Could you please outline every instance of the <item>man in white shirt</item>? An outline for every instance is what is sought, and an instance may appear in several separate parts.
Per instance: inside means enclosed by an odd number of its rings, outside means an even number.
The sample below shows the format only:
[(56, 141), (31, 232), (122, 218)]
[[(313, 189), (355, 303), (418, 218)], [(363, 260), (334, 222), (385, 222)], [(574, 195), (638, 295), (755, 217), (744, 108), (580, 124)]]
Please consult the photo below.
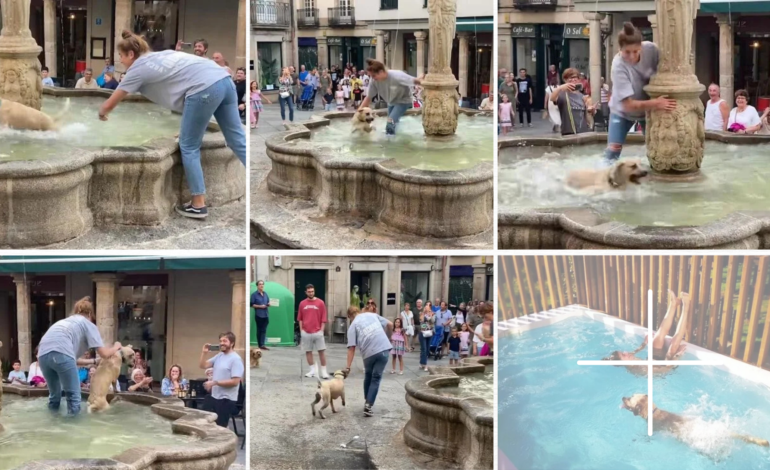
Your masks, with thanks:
[(75, 88), (78, 89), (98, 89), (100, 88), (96, 81), (93, 78), (93, 71), (91, 68), (87, 68), (84, 73), (84, 76), (77, 81)]

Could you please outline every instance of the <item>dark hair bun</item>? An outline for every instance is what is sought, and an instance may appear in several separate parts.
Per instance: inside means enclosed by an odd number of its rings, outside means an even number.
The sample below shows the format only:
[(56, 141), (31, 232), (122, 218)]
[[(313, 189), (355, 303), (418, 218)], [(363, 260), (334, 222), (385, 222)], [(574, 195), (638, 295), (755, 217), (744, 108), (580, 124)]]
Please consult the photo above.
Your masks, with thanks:
[(133, 33), (128, 30), (123, 30), (121, 34), (121, 37), (124, 39), (129, 39), (133, 37)]
[(630, 22), (625, 22), (623, 26), (624, 33), (627, 35), (633, 35), (636, 31), (636, 27)]

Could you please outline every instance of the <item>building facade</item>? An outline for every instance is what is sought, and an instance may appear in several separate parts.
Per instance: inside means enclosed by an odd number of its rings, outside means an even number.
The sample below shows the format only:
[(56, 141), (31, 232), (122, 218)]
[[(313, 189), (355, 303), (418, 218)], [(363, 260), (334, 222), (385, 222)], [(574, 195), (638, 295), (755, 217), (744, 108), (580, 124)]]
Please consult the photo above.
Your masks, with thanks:
[(167, 258), (141, 257), (105, 258), (71, 261), (67, 258), (28, 260), (24, 262), (6, 257), (0, 259), (0, 357), (10, 360), (20, 359), (24, 371), (34, 361), (33, 354), (42, 337), (51, 325), (71, 314), (74, 303), (86, 295), (93, 299), (96, 311), (96, 323), (106, 344), (118, 341), (142, 352), (148, 363), (150, 374), (159, 382), (172, 364), (179, 364), (189, 377), (203, 376), (203, 371), (198, 368), (201, 346), (206, 343), (218, 343), (218, 333), (232, 330), (236, 336), (236, 351), (245, 359), (246, 337), (246, 299), (245, 258)]
[[(611, 80), (611, 61), (619, 50), (616, 38), (624, 22), (629, 21), (639, 28), (646, 40), (655, 41), (658, 21), (653, 0), (633, 0), (627, 1), (603, 0), (500, 0), (498, 21), (499, 33), (498, 64), (501, 69), (516, 70), (524, 66), (534, 78), (539, 96), (535, 104), (542, 107), (545, 85), (545, 72), (550, 64), (557, 65), (560, 71), (572, 66), (588, 74), (591, 82), (592, 94), (597, 93), (601, 77)], [(702, 84), (716, 83), (720, 85), (721, 95), (732, 107), (734, 90), (743, 88), (749, 91), (751, 103), (763, 109), (770, 100), (759, 99), (770, 94), (770, 2), (750, 0), (700, 0), (700, 7), (695, 22), (693, 45), (696, 74)]]
[(294, 293), (295, 302), (294, 309), (295, 315), (300, 301), (305, 298), (305, 285), (313, 284), (317, 296), (326, 302), (328, 315), (326, 334), (331, 336), (334, 317), (346, 317), (347, 308), (351, 305), (351, 295), (355, 289), (363, 303), (364, 296), (374, 299), (378, 307), (378, 313), (390, 319), (395, 318), (403, 309), (403, 304), (409, 301), (414, 308), (416, 298), (433, 301), (437, 298), (445, 299), (454, 305), (473, 300), (492, 300), (494, 295), (494, 256), (401, 257), (389, 256), (375, 257), (353, 256), (340, 257), (324, 256), (269, 256), (252, 258), (251, 273), (253, 282), (260, 280), (275, 282), (284, 286)]
[[(427, 72), (429, 44), (427, 1), (423, 0), (252, 0), (252, 20), (256, 11), (289, 11), (292, 17), (270, 16), (252, 21), (252, 61), (255, 67), (260, 67), (259, 75), (263, 89), (273, 89), (281, 66), (304, 65), (308, 68), (353, 65), (360, 69), (364, 68), (366, 58), (376, 58), (391, 68), (417, 76)], [(457, 15), (457, 36), (454, 42), (452, 65), (453, 72), (460, 82), (459, 90), (462, 97), (479, 98), (488, 93), (493, 74), (493, 2), (474, 2), (470, 0), (458, 0)]]
[(209, 43), (209, 56), (216, 51), (221, 52), (229, 63), (232, 69), (246, 65), (247, 0), (219, 0), (215, 2), (208, 0), (31, 0), (30, 25), (32, 35), (43, 49), (40, 56), (41, 65), (48, 67), (52, 77), (65, 84), (87, 67), (93, 68), (96, 75), (100, 74), (105, 65), (105, 59), (113, 58), (118, 72), (122, 70), (115, 47), (125, 29), (144, 35), (154, 50), (174, 48), (178, 40), (191, 44), (196, 39), (205, 38)]

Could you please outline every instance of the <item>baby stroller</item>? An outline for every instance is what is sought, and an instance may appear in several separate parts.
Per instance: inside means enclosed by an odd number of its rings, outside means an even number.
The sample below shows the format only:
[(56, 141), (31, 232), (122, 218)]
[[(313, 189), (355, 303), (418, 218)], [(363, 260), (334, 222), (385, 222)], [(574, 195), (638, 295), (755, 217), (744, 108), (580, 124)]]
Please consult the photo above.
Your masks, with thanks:
[(305, 110), (314, 110), (314, 87), (312, 84), (308, 84), (303, 88), (303, 92), (300, 98), (300, 109)]
[(440, 360), (442, 356), (442, 348), (444, 341), (444, 329), (443, 325), (436, 325), (434, 334), (431, 340), (429, 348), (429, 357), (433, 357), (435, 361), (436, 360)]

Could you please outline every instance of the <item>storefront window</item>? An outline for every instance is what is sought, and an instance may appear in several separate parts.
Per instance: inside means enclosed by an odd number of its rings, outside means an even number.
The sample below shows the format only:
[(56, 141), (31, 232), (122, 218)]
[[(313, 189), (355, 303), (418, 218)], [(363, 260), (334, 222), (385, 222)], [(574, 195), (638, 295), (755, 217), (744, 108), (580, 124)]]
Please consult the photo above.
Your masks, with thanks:
[(406, 73), (412, 76), (417, 76), (417, 42), (415, 38), (411, 40), (407, 40), (405, 45), (406, 59), (405, 69)]
[(416, 311), (416, 299), (422, 299), (424, 303), (428, 300), (429, 290), (428, 292), (430, 272), (401, 272), (400, 310), (403, 310), (405, 301), (410, 303), (412, 311)]
[[(176, 35), (178, 24), (178, 0), (136, 0), (134, 7), (133, 31), (137, 34), (144, 36), (147, 40), (152, 50), (157, 51), (172, 49), (176, 46), (177, 39)], [(195, 38), (179, 38), (187, 42), (192, 42)]]
[(384, 307), (382, 302), (383, 298), (383, 272), (371, 272), (351, 271), (351, 301), (353, 298), (354, 285), (358, 287), (357, 291), (360, 301), (359, 307), (362, 308), (365, 306), (368, 299), (374, 299), (378, 309), (378, 313), (381, 314)]
[(335, 65), (341, 68), (344, 64), (342, 50), (343, 52), (342, 45), (329, 45), (329, 63), (330, 67)]
[(448, 301), (450, 305), (458, 306), (463, 302), (468, 302), (473, 300), (473, 266), (451, 266), (450, 273), (448, 296)]
[(311, 71), (318, 66), (318, 61), (317, 46), (299, 46), (298, 51), (299, 65), (305, 65), (307, 71)]
[[(147, 363), (147, 376), (152, 376), (155, 381), (160, 381), (165, 375), (166, 364), (165, 360), (166, 345), (167, 290), (164, 279), (142, 279), (138, 276), (132, 280), (130, 275), (122, 284), (118, 290), (118, 341), (125, 345), (131, 345), (135, 351), (141, 351), (143, 360)], [(162, 285), (142, 285), (148, 282), (152, 284), (164, 284)], [(126, 371), (128, 379), (131, 371)]]
[(570, 60), (569, 65), (587, 76), (589, 75), (589, 41), (581, 39), (572, 39), (569, 46)]
[(536, 39), (519, 38), (515, 40), (515, 57), (516, 61), (515, 66), (515, 70), (511, 71), (518, 76), (519, 70), (525, 68), (534, 81), (537, 75), (536, 60)]
[(264, 90), (272, 90), (278, 88), (278, 82), (282, 66), (281, 47), (281, 42), (261, 42), (257, 44), (257, 49), (259, 73), (259, 86)]

